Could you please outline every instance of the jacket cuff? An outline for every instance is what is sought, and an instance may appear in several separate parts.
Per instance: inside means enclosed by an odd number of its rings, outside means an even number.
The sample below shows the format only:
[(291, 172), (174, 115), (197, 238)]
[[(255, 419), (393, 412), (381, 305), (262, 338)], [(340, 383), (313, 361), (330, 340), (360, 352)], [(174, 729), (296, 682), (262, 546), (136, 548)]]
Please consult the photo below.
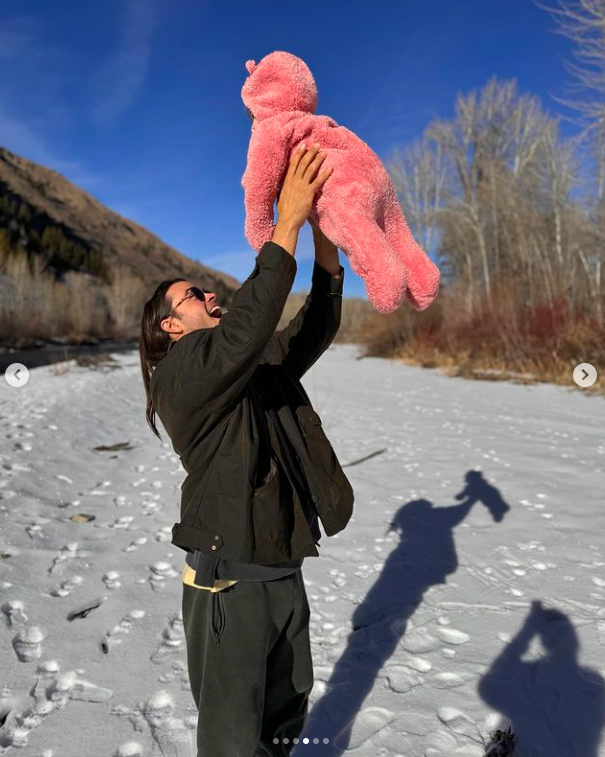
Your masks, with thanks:
[(199, 586), (213, 588), (216, 574), (216, 568), (218, 561), (218, 556), (211, 555), (211, 561), (203, 560), (204, 555), (199, 549), (194, 552), (186, 554), (185, 560), (187, 564), (195, 570), (195, 575), (194, 582)]
[(281, 269), (284, 265), (295, 274), (297, 269), (297, 264), (294, 256), (282, 247), (273, 241), (269, 240), (263, 244), (258, 254), (258, 260), (265, 266), (272, 268)]
[(317, 290), (326, 294), (332, 297), (342, 297), (343, 284), (344, 278), (344, 268), (340, 265), (339, 277), (332, 275), (323, 268), (320, 264), (315, 260), (312, 275), (312, 287)]

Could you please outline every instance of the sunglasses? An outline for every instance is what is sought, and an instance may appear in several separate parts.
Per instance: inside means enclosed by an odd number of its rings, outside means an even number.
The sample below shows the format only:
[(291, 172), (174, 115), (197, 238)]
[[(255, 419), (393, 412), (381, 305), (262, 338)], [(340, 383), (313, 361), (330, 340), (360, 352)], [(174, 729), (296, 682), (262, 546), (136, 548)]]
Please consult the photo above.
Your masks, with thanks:
[(163, 320), (165, 318), (173, 317), (172, 316), (174, 312), (182, 303), (191, 298), (194, 297), (203, 302), (205, 301), (205, 294), (210, 292), (207, 290), (205, 290), (198, 287), (192, 287), (187, 290), (187, 294), (173, 307), (169, 313), (163, 316)]

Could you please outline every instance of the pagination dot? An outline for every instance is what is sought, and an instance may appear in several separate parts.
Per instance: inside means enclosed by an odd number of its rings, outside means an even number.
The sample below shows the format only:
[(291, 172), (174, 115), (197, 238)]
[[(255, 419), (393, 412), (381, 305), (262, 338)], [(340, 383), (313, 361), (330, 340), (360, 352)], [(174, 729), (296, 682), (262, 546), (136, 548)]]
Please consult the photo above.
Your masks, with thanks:
[[(318, 744), (321, 740), (315, 736), (312, 740), (313, 744)], [(301, 740), (304, 744), (308, 744), (310, 740), (307, 736)], [(284, 737), (281, 741), (285, 744), (289, 743), (289, 737)], [(295, 744), (299, 743), (299, 737), (294, 737), (291, 741)], [(273, 742), (274, 744), (278, 744), (280, 742), (280, 738), (274, 737)], [(325, 745), (329, 743), (329, 738), (323, 738), (322, 741)]]

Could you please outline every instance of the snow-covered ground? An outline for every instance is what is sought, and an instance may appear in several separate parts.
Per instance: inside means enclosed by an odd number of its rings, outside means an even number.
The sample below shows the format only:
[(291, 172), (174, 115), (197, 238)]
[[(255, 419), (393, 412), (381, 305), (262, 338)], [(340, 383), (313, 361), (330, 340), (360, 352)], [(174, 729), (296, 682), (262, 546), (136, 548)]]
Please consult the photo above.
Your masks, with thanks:
[[(343, 466), (367, 458), (345, 469), (357, 494), (349, 527), (333, 538), (322, 537), (319, 558), (308, 558), (302, 568), (310, 604), (315, 681), (307, 725), (293, 754), (428, 757), (481, 757), (487, 733), (511, 717), (523, 757), (594, 757), (605, 754), (600, 744), (605, 717), (605, 531), (604, 527), (605, 399), (568, 388), (465, 380), (381, 359), (357, 359), (354, 345), (332, 346), (303, 380)], [(180, 604), (183, 552), (169, 543), (184, 473), (165, 433), (163, 444), (147, 429), (138, 354), (114, 355), (119, 368), (102, 370), (76, 367), (56, 376), (49, 366), (32, 370), (26, 387), (0, 389), (1, 444), (0, 511), (0, 658), (0, 753), (37, 757), (195, 756), (196, 710), (189, 690)], [(130, 443), (114, 451), (94, 451), (94, 446)]]

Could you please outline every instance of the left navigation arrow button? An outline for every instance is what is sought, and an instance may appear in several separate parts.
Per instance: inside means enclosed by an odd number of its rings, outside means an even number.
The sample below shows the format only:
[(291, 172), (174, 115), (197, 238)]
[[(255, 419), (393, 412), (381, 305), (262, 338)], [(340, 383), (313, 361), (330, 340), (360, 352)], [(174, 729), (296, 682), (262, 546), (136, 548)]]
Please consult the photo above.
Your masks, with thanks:
[(29, 378), (29, 372), (26, 366), (20, 363), (14, 363), (9, 365), (5, 372), (5, 379), (10, 386), (17, 387), (21, 387), (25, 385)]

